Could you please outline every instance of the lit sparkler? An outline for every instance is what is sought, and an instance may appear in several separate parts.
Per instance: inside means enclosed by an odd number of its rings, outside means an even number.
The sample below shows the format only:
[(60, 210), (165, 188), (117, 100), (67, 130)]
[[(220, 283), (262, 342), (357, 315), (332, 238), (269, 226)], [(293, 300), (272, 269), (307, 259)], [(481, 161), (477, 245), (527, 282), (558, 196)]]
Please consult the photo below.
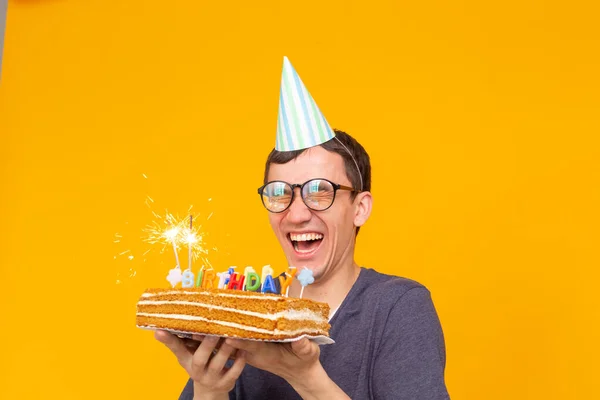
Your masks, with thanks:
[[(199, 224), (195, 224), (193, 220), (200, 220), (200, 214), (192, 215), (192, 206), (187, 210), (185, 218), (181, 219), (166, 211), (163, 215), (154, 211), (155, 199), (147, 195), (143, 201), (155, 219), (142, 230), (144, 234), (142, 239), (152, 246), (144, 251), (141, 257), (134, 256), (132, 250), (128, 249), (119, 252), (113, 256), (114, 261), (123, 256), (130, 261), (141, 259), (145, 264), (147, 255), (158, 247), (160, 254), (172, 247), (177, 265), (169, 271), (169, 281), (174, 285), (181, 281), (182, 273), (178, 250), (182, 247), (187, 246), (188, 252), (188, 268), (191, 269), (194, 261), (201, 260), (203, 266), (213, 267), (207, 257), (209, 248), (213, 251), (218, 250), (213, 246), (208, 246), (203, 240), (208, 235), (202, 230), (202, 225), (210, 220), (213, 215), (213, 211)], [(115, 233), (112, 241), (120, 247), (128, 242), (121, 233)], [(117, 284), (121, 283), (124, 274), (117, 272)], [(130, 268), (129, 278), (134, 277), (137, 273)], [(143, 179), (149, 179), (147, 175), (142, 173)], [(212, 201), (212, 197), (207, 199), (208, 203)]]
[(184, 233), (182, 237), (182, 243), (186, 244), (188, 248), (188, 268), (191, 269), (193, 261), (200, 258), (206, 264), (210, 264), (206, 258), (202, 255), (209, 253), (205, 246), (203, 239), (204, 234), (199, 230), (203, 227), (201, 225), (197, 227), (193, 227), (193, 222), (198, 216), (189, 215), (189, 227), (185, 227)]
[(153, 221), (153, 224), (148, 226), (144, 230), (148, 235), (145, 241), (151, 244), (162, 243), (164, 248), (169, 245), (172, 245), (176, 261), (176, 267), (180, 269), (180, 265), (177, 248), (177, 244), (182, 231), (183, 231), (182, 221), (178, 221), (173, 215), (167, 212), (164, 218), (154, 212), (153, 214), (157, 217), (159, 221)]
[(180, 263), (178, 253), (178, 246), (187, 246), (188, 250), (188, 268), (191, 268), (194, 260), (201, 259), (206, 264), (211, 265), (204, 256), (208, 253), (203, 240), (204, 235), (201, 231), (202, 225), (194, 227), (193, 222), (198, 216), (190, 215), (184, 219), (180, 219), (167, 212), (164, 217), (156, 213), (153, 213), (156, 218), (152, 225), (147, 226), (144, 230), (147, 234), (145, 241), (150, 244), (163, 244), (163, 251), (168, 246), (172, 246), (176, 259), (177, 267), (180, 268)]
[(193, 218), (191, 214), (189, 217), (190, 224), (189, 225), (189, 231), (186, 236), (185, 240), (188, 246), (188, 269), (192, 270), (191, 269), (192, 265), (192, 249), (193, 245), (197, 242), (197, 239), (195, 234), (193, 231)]

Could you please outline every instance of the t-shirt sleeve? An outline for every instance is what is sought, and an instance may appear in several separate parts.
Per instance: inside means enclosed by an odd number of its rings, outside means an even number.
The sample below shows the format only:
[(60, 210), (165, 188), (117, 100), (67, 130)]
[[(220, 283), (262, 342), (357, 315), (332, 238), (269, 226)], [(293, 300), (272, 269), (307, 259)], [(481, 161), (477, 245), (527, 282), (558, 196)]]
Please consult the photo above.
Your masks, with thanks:
[(392, 399), (396, 400), (407, 399), (415, 400), (419, 399), (434, 400), (450, 399), (444, 381), (445, 357), (445, 350), (443, 334), (439, 320), (428, 290), (423, 287), (418, 287), (409, 290), (399, 298), (391, 310), (386, 321), (381, 340), (375, 355), (372, 371), (371, 391), (375, 400), (383, 400)]

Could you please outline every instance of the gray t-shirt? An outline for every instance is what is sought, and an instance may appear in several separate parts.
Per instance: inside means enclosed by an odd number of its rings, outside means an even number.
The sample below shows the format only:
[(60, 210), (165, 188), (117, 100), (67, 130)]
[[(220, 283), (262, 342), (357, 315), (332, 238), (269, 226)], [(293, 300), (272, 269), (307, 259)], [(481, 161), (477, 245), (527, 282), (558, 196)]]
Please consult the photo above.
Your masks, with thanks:
[[(416, 281), (378, 273), (374, 270), (362, 268), (360, 275), (345, 299), (331, 320), (330, 336), (335, 340), (335, 344), (321, 346), (320, 361), (331, 379), (352, 399), (383, 399), (387, 400), (416, 399), (431, 400), (450, 399), (444, 382), (445, 348), (443, 335), (439, 320), (428, 290)], [(285, 380), (268, 372), (247, 365), (230, 393), (230, 400), (284, 400), (301, 398)], [(193, 400), (193, 384), (190, 379), (180, 396), (180, 400)]]

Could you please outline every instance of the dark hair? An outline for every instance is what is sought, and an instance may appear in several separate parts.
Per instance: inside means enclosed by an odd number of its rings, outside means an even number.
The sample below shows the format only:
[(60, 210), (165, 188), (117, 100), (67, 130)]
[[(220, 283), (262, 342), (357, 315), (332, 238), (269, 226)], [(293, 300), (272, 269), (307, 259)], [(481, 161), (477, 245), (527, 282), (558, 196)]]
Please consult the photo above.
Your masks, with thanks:
[[(353, 200), (359, 190), (371, 191), (371, 170), (370, 157), (362, 145), (351, 136), (345, 132), (340, 130), (334, 129), (335, 135), (337, 139), (330, 140), (320, 145), (325, 150), (338, 154), (343, 158), (345, 167), (345, 172), (352, 185), (358, 191), (352, 193)], [(263, 183), (266, 185), (271, 164), (285, 164), (295, 159), (308, 149), (289, 151), (278, 151), (273, 149), (268, 156), (265, 167)], [(357, 164), (361, 174), (359, 174), (356, 164)], [(360, 177), (362, 174), (362, 183)], [(348, 152), (352, 153), (352, 157)]]

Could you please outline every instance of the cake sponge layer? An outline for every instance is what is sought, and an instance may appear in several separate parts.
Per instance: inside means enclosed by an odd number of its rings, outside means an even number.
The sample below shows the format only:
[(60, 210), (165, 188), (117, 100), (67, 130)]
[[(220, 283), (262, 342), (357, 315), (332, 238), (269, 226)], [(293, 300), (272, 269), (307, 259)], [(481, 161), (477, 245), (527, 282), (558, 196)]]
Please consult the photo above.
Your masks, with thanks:
[(329, 308), (327, 304), (305, 299), (289, 298), (277, 295), (218, 289), (184, 288), (186, 289), (148, 289), (142, 295), (137, 306), (136, 324), (140, 327), (156, 329), (164, 329), (214, 335), (266, 340), (279, 340), (297, 337), (302, 335), (317, 336), (328, 336), (329, 325), (328, 320)]

